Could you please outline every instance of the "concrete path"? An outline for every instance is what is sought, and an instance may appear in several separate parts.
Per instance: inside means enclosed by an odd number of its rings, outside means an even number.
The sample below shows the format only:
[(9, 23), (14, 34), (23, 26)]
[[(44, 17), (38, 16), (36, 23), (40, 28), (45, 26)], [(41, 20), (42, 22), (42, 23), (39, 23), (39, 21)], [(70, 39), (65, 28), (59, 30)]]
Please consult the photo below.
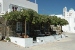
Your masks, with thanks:
[(34, 46), (27, 48), (22, 47), (17, 45), (10, 42), (4, 42), (0, 41), (0, 50), (75, 50), (75, 34), (71, 33), (67, 33), (65, 34), (69, 37), (66, 37), (66, 38), (59, 41), (46, 43), (47, 44), (43, 44), (36, 46)]

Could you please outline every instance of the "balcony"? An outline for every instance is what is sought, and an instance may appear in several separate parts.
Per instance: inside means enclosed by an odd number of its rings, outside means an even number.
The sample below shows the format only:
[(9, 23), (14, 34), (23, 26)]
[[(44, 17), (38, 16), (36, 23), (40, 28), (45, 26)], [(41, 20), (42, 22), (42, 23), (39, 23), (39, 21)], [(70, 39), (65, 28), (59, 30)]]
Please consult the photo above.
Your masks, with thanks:
[[(31, 2), (27, 0), (22, 0), (24, 1), (20, 0), (9, 0), (9, 3), (8, 1), (7, 3), (8, 0), (4, 0), (3, 7), (3, 11), (7, 11), (9, 6), (9, 5), (13, 4), (11, 5), (16, 5), (20, 7), (32, 9), (36, 11), (37, 13), (38, 11), (38, 4)], [(5, 5), (5, 3), (6, 3), (6, 4)]]

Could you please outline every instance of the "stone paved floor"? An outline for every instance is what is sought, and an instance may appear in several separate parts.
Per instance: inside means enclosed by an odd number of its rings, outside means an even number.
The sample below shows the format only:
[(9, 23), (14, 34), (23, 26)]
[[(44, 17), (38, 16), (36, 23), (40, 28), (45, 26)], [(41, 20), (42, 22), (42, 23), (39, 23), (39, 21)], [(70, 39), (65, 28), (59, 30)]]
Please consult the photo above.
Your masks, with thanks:
[(10, 42), (4, 42), (0, 41), (0, 50), (75, 50), (75, 34), (71, 33), (67, 33), (65, 34), (69, 37), (66, 37), (66, 38), (59, 41), (53, 42), (48, 42), (48, 43), (35, 46), (34, 46), (27, 48), (22, 47), (17, 45)]

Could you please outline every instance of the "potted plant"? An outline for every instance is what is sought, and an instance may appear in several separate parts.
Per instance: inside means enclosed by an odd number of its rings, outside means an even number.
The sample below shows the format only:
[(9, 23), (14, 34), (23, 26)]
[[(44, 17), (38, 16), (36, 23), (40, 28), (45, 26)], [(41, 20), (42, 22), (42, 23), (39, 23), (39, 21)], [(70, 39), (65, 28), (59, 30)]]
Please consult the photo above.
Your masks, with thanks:
[(24, 35), (24, 38), (29, 38), (29, 36), (28, 35)]
[(9, 42), (10, 40), (9, 36), (8, 38), (7, 36), (6, 41)]

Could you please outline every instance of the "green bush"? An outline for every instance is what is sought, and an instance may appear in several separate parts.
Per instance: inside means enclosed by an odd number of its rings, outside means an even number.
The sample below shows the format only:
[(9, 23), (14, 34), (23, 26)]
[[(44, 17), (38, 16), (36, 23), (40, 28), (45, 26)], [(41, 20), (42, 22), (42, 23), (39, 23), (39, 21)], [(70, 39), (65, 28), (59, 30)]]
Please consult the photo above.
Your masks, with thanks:
[(5, 39), (10, 41), (10, 38), (8, 37)]

